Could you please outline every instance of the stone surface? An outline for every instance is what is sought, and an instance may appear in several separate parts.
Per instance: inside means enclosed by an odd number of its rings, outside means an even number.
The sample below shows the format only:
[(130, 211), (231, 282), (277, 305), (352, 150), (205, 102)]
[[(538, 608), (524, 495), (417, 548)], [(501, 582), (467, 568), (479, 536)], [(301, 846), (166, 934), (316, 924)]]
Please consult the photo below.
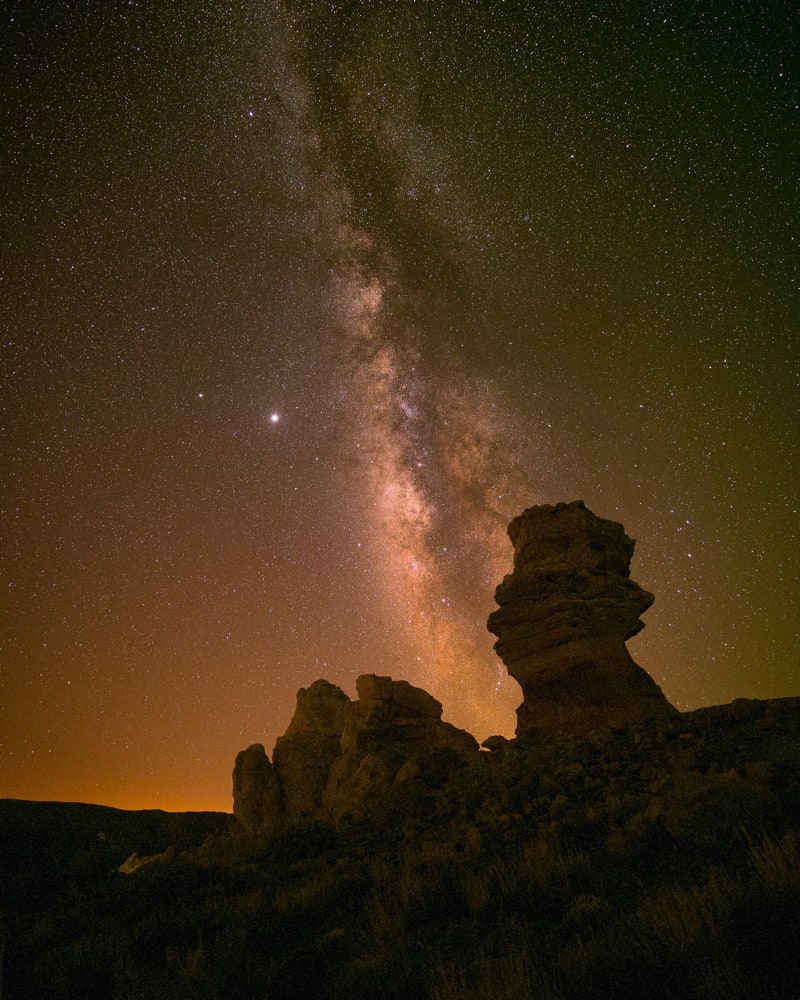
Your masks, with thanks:
[(441, 720), (442, 705), (424, 690), (389, 677), (363, 675), (357, 679), (358, 700), (352, 702), (339, 688), (323, 679), (298, 692), (296, 711), (285, 734), (276, 741), (271, 764), (261, 744), (239, 753), (234, 771), (234, 814), (244, 832), (255, 837), (269, 836), (291, 822), (306, 818), (339, 820), (346, 815), (364, 816), (378, 809), (391, 787), (424, 773), (428, 761), (435, 761), (438, 771), (458, 766), (461, 755), (475, 755), (479, 747), (473, 736)]
[(373, 675), (362, 675), (356, 681), (358, 700), (348, 707), (342, 738), (342, 749), (345, 753), (371, 750), (382, 745), (387, 750), (390, 746), (407, 756), (409, 750), (420, 751), (444, 746), (470, 751), (478, 746), (471, 735), (441, 720), (442, 704), (422, 689), (413, 686), (406, 681)]
[(233, 773), (233, 804), (234, 814), (246, 833), (253, 835), (275, 831), (284, 811), (281, 792), (277, 777), (263, 746), (259, 744), (254, 744), (237, 755)]
[(580, 732), (606, 725), (620, 726), (661, 714), (676, 713), (652, 678), (633, 661), (624, 643), (644, 627), (639, 616), (653, 603), (653, 596), (629, 578), (629, 564), (635, 546), (620, 524), (597, 517), (581, 502), (531, 507), (509, 524), (509, 536), (514, 547), (513, 570), (498, 587), (494, 596), (500, 608), (489, 616), (488, 629), (498, 637), (495, 648), (511, 674), (521, 685), (524, 699), (518, 713), (517, 735), (535, 727)]
[(357, 680), (358, 699), (347, 707), (341, 744), (342, 754), (333, 766), (323, 800), (326, 814), (335, 820), (347, 815), (365, 815), (380, 807), (381, 801), (394, 783), (408, 780), (410, 775), (424, 772), (426, 758), (439, 751), (455, 752), (454, 765), (459, 754), (473, 755), (478, 749), (477, 741), (468, 733), (441, 720), (442, 705), (428, 693), (404, 681), (375, 675), (362, 675)]
[(307, 688), (301, 688), (298, 692), (295, 713), (285, 734), (281, 739), (285, 740), (298, 735), (307, 734), (340, 738), (346, 707), (350, 704), (350, 700), (339, 687), (323, 679), (318, 679)]
[(282, 792), (287, 816), (294, 818), (309, 817), (318, 814), (333, 765), (341, 753), (341, 745), (345, 714), (352, 702), (338, 687), (323, 679), (318, 679), (309, 688), (298, 691), (295, 714), (285, 734), (277, 740), (273, 754), (274, 765)]

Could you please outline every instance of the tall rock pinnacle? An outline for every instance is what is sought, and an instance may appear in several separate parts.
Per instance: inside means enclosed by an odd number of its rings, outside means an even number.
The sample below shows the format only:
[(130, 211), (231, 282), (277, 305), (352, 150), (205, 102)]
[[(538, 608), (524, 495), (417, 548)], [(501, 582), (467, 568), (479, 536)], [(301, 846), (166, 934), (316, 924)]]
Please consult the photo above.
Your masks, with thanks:
[(513, 572), (496, 588), (495, 599), (500, 607), (489, 616), (488, 629), (498, 637), (495, 648), (511, 675), (521, 684), (524, 701), (518, 709), (517, 735), (535, 727), (582, 732), (604, 725), (626, 725), (655, 715), (676, 713), (652, 678), (633, 661), (624, 643), (644, 627), (639, 617), (653, 603), (653, 596), (629, 578), (629, 564), (635, 546), (620, 524), (597, 517), (581, 502), (532, 507), (510, 522), (508, 533), (514, 548)]

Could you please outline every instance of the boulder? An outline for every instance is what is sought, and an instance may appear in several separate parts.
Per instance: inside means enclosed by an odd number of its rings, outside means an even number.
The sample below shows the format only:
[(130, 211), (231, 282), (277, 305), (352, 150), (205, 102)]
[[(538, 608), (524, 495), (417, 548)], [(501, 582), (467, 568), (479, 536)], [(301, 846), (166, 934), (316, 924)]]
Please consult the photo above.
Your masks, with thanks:
[(304, 819), (339, 820), (345, 816), (367, 816), (383, 808), (387, 794), (396, 783), (406, 783), (430, 770), (440, 782), (442, 774), (460, 766), (464, 755), (475, 755), (479, 747), (474, 737), (441, 720), (442, 705), (427, 692), (408, 683), (370, 674), (357, 678), (358, 699), (353, 703), (338, 687), (321, 678), (298, 692), (296, 710), (285, 734), (276, 740), (272, 764), (259, 743), (238, 754), (234, 771), (234, 812), (240, 831), (257, 838), (273, 834), (293, 822)]

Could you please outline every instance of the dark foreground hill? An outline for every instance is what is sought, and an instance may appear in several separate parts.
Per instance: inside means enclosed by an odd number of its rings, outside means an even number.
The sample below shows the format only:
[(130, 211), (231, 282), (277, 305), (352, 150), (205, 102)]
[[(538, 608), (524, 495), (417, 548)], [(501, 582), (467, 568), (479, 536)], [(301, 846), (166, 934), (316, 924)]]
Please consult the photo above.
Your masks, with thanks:
[[(2, 996), (18, 1000), (37, 998), (285, 998), (473, 1000), (504, 998), (687, 1000), (800, 997), (800, 699), (746, 702), (574, 737), (533, 731), (455, 766), (447, 755), (407, 778), (370, 818), (300, 819), (256, 843), (234, 821), (220, 834), (220, 817), (146, 816), (92, 808), (65, 833), (65, 808), (59, 804), (3, 803), (4, 876), (14, 892), (4, 893), (5, 953)], [(206, 823), (216, 830), (201, 849), (180, 851), (126, 875), (117, 870), (124, 846), (160, 851), (181, 830), (185, 847)], [(87, 835), (97, 818), (107, 839)], [(31, 842), (17, 848), (13, 826)]]
[(75, 890), (86, 880), (103, 879), (135, 851), (153, 854), (170, 849), (185, 850), (200, 844), (211, 834), (225, 828), (229, 817), (224, 813), (206, 812), (171, 813), (160, 810), (127, 811), (93, 804), (0, 799), (0, 869), (4, 873), (0, 890), (0, 912), (17, 912), (39, 906), (47, 907), (56, 896)]

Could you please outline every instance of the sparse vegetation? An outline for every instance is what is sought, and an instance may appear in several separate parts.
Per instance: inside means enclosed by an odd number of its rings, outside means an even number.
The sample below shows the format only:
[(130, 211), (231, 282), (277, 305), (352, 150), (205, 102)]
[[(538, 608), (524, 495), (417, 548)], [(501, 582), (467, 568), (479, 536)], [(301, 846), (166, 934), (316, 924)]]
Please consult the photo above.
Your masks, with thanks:
[[(304, 821), (262, 844), (250, 846), (217, 830), (211, 847), (180, 853), (172, 863), (148, 865), (127, 876), (116, 871), (132, 841), (118, 831), (103, 837), (66, 834), (63, 822), (21, 840), (14, 832), (15, 817), (0, 815), (7, 884), (3, 902), (6, 932), (3, 996), (11, 999), (101, 997), (106, 1000), (324, 997), (328, 1000), (676, 1000), (798, 1000), (800, 996), (800, 884), (798, 743), (785, 738), (793, 725), (784, 720), (773, 735), (743, 726), (702, 726), (689, 718), (632, 732), (610, 732), (594, 741), (531, 737), (462, 769), (433, 795), (429, 781), (404, 781), (402, 797), (365, 823)], [(161, 852), (169, 841), (151, 834), (136, 848)]]

